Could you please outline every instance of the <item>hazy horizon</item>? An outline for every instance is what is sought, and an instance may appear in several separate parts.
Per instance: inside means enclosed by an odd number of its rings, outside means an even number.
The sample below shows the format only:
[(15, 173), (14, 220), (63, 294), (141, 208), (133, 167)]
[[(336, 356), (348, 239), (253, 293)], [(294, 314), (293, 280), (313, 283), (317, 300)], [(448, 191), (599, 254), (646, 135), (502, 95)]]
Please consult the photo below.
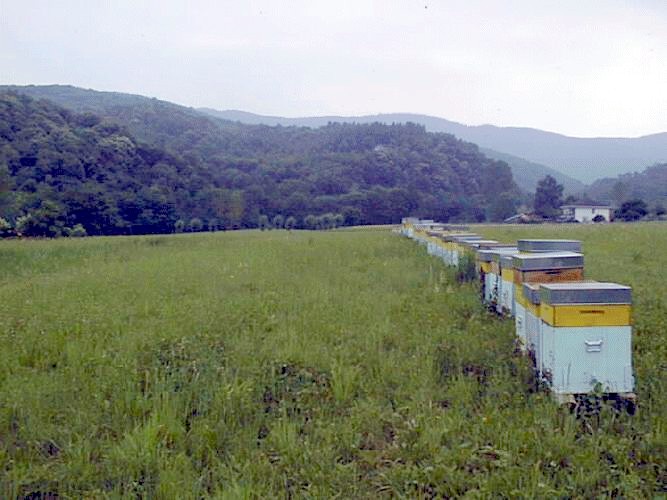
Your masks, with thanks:
[(293, 118), (308, 116), (356, 116), (400, 113), (430, 115), (465, 124), (534, 128), (575, 137), (638, 137), (667, 131), (667, 97), (663, 89), (667, 80), (667, 38), (662, 31), (667, 20), (667, 3), (650, 1), (628, 3), (617, 0), (548, 4), (519, 1), (500, 4), (488, 1), (432, 3), (428, 2), (339, 2), (334, 4), (311, 2), (257, 2), (242, 4), (227, 2), (201, 2), (195, 8), (183, 2), (119, 2), (97, 5), (71, 0), (55, 3), (32, 1), (13, 3), (2, 0), (0, 44), (0, 78), (4, 84), (58, 84), (149, 96), (196, 108), (203, 107)]

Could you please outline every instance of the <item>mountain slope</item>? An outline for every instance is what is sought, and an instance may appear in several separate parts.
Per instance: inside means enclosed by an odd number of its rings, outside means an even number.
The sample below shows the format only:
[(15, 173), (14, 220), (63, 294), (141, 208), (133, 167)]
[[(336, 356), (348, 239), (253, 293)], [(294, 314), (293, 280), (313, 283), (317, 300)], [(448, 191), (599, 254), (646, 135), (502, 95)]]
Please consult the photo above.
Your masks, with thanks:
[(554, 177), (558, 182), (564, 186), (564, 192), (570, 194), (580, 193), (585, 190), (585, 184), (554, 169), (537, 163), (528, 161), (518, 157), (486, 148), (480, 148), (480, 151), (488, 157), (503, 161), (509, 165), (512, 171), (513, 177), (517, 185), (523, 190), (529, 193), (534, 193), (538, 182), (547, 175)]
[(629, 173), (613, 178), (600, 179), (587, 188), (587, 194), (597, 199), (618, 205), (623, 201), (639, 198), (650, 204), (660, 203), (667, 206), (667, 163), (651, 166), (640, 172)]
[(0, 215), (18, 223), (21, 232), (33, 236), (56, 236), (77, 224), (83, 225), (89, 234), (116, 234), (166, 232), (172, 229), (179, 208), (177, 201), (192, 188), (187, 182), (192, 173), (187, 164), (161, 150), (140, 144), (121, 127), (91, 114), (76, 114), (45, 100), (36, 101), (24, 95), (0, 91), (0, 177), (10, 189), (9, 200), (4, 202)]
[[(476, 145), (460, 141), (450, 135), (430, 133), (419, 125), (333, 124), (319, 128), (277, 127), (238, 124), (206, 117), (190, 109), (152, 99), (67, 88), (39, 88), (42, 96), (52, 91), (58, 100), (69, 102), (72, 109), (97, 111), (78, 114), (45, 100), (37, 100), (12, 92), (0, 93), (3, 106), (0, 116), (0, 165), (8, 164), (14, 195), (13, 209), (7, 212), (12, 220), (38, 209), (40, 200), (54, 201), (61, 207), (63, 221), (87, 224), (71, 216), (71, 202), (81, 191), (89, 193), (87, 204), (105, 198), (111, 208), (99, 217), (112, 217), (124, 184), (137, 184), (130, 192), (147, 192), (146, 207), (140, 199), (129, 225), (111, 223), (105, 227), (99, 220), (86, 227), (90, 232), (128, 232), (137, 226), (143, 232), (164, 232), (175, 219), (198, 219), (214, 227), (256, 227), (260, 214), (294, 216), (302, 226), (309, 214), (342, 213), (347, 223), (397, 223), (406, 213), (448, 220), (499, 220), (511, 212), (518, 193), (507, 164), (483, 156)], [(65, 120), (55, 135), (66, 139), (54, 144), (51, 132), (56, 121)], [(120, 149), (107, 151), (106, 130), (115, 135), (111, 142)], [(88, 179), (87, 169), (100, 171), (95, 179)], [(162, 208), (149, 206), (153, 198), (162, 201)], [(154, 222), (151, 214), (166, 214), (162, 220)]]
[(329, 122), (344, 122), (367, 123), (371, 122), (392, 123), (412, 122), (424, 125), (429, 131), (450, 133), (464, 140), (476, 143), (481, 147), (522, 158), (535, 163), (543, 164), (579, 181), (589, 183), (600, 177), (613, 176), (635, 170), (657, 162), (667, 161), (667, 132), (635, 138), (576, 138), (530, 128), (508, 127), (498, 127), (491, 125), (469, 126), (436, 117), (414, 114), (385, 114), (354, 117), (337, 117), (333, 116), (296, 118), (286, 118), (256, 115), (237, 111), (218, 111), (202, 107), (201, 111), (215, 117), (249, 123), (312, 126), (322, 126)]

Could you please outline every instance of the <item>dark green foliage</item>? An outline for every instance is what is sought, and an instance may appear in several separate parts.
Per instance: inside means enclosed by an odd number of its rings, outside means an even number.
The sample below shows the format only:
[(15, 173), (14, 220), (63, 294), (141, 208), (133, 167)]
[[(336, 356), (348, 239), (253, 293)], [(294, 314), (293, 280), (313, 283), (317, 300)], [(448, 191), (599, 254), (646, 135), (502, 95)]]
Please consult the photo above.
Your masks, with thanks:
[(552, 176), (548, 175), (538, 183), (535, 194), (534, 209), (536, 214), (548, 218), (552, 218), (560, 214), (560, 207), (562, 204), (563, 186), (559, 184)]
[(624, 202), (615, 214), (615, 218), (627, 221), (635, 221), (640, 219), (648, 214), (648, 208), (646, 203), (640, 199), (635, 199)]
[[(258, 227), (259, 215), (293, 217), (303, 227), (315, 227), (308, 215), (333, 214), (319, 226), (397, 223), (406, 213), (448, 221), (499, 219), (509, 212), (508, 206), (518, 193), (507, 164), (484, 157), (476, 146), (442, 133), (427, 133), (422, 125), (332, 124), (318, 129), (243, 125), (206, 117), (192, 110), (161, 101), (117, 94), (93, 93), (85, 99), (69, 89), (51, 88), (51, 96), (72, 110), (10, 92), (0, 93), (0, 167), (0, 205), (0, 214), (13, 223), (21, 216), (33, 215), (35, 235), (54, 236), (79, 223), (91, 234), (167, 233), (177, 230), (176, 221), (202, 220), (202, 229)], [(54, 203), (47, 209), (41, 206), (44, 202)]]
[(606, 218), (602, 215), (599, 214), (594, 217), (593, 217), (592, 221), (596, 223), (601, 223), (606, 221)]
[(502, 221), (515, 214), (516, 212), (517, 203), (516, 198), (509, 193), (501, 193), (500, 195), (491, 200), (487, 212), (487, 219), (494, 221)]
[(296, 227), (296, 220), (294, 217), (290, 216), (285, 221), (284, 228), (290, 230)]
[(202, 230), (203, 228), (203, 223), (201, 219), (197, 218), (192, 218), (194, 219), (191, 219), (188, 225), (188, 230), (192, 232), (198, 232)]
[(650, 204), (656, 203), (667, 204), (667, 162), (648, 167), (640, 172), (624, 174), (616, 178), (610, 178), (600, 179), (587, 188), (588, 193), (596, 199), (612, 203), (619, 207), (623, 202), (634, 199), (641, 199)]
[(457, 277), (457, 281), (461, 283), (466, 282), (473, 282), (478, 280), (476, 263), (475, 258), (473, 254), (466, 251), (460, 258), (458, 263), (456, 275)]
[(282, 229), (284, 226), (284, 218), (282, 215), (278, 214), (272, 219), (273, 228), (278, 229)]
[(267, 215), (260, 215), (258, 220), (258, 224), (259, 228), (263, 231), (267, 229), (270, 229), (270, 223)]
[(87, 236), (87, 233), (84, 227), (80, 224), (76, 224), (73, 228), (70, 228), (66, 229), (66, 235), (72, 237), (83, 237)]

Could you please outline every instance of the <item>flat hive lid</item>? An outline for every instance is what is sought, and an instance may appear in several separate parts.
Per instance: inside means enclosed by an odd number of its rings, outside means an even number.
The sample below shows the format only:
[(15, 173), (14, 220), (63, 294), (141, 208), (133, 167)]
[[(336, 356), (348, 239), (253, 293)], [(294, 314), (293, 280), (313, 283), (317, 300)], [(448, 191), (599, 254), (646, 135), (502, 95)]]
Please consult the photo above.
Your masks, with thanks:
[(464, 240), (462, 243), (464, 246), (472, 248), (478, 248), (482, 242), (491, 243), (494, 241), (492, 240)]
[(540, 299), (542, 303), (553, 305), (566, 304), (632, 304), (632, 291), (631, 287), (614, 283), (594, 282), (572, 282), (570, 283), (560, 283), (540, 284)]
[(523, 283), (523, 293), (527, 300), (533, 304), (538, 305), (540, 304), (540, 288), (539, 284), (529, 283)]
[(488, 250), (499, 248), (505, 248), (518, 250), (515, 244), (495, 242), (490, 243), (483, 240), (475, 242), (479, 249)]
[(476, 253), (476, 257), (478, 261), (483, 262), (492, 262), (493, 260), (493, 255), (491, 251), (489, 250), (477, 250)]
[(530, 254), (520, 253), (513, 255), (512, 266), (517, 269), (523, 271), (554, 269), (581, 268), (584, 266), (584, 258), (583, 254), (574, 252), (546, 252), (542, 253), (536, 253)]
[(500, 257), (500, 263), (502, 268), (511, 268), (513, 264), (513, 255), (515, 254), (509, 253), (507, 254), (501, 254)]
[(518, 251), (531, 253), (540, 252), (568, 251), (581, 253), (582, 250), (581, 241), (577, 240), (555, 239), (520, 239), (517, 243)]
[(454, 241), (454, 238), (459, 237), (468, 237), (472, 236), (474, 237), (479, 236), (473, 233), (452, 233), (454, 234), (449, 234), (445, 236), (445, 241)]
[(507, 248), (496, 248), (488, 250), (491, 253), (493, 261), (499, 263), (502, 255), (513, 254), (518, 254), (518, 249), (515, 247), (509, 247)]
[(478, 235), (470, 235), (466, 236), (454, 236), (453, 240), (452, 241), (456, 242), (460, 242), (460, 243), (468, 241), (477, 241), (482, 239), (482, 237)]

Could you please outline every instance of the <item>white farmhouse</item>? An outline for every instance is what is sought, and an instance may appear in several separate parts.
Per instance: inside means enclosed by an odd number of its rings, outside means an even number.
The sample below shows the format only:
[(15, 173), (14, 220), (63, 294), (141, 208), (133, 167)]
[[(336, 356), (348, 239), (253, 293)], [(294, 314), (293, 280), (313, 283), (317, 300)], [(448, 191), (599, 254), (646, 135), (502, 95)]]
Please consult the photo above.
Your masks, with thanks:
[(594, 218), (597, 216), (602, 216), (606, 222), (611, 221), (612, 207), (607, 205), (597, 204), (575, 203), (561, 206), (563, 217), (576, 220), (578, 222), (587, 223), (594, 222)]

